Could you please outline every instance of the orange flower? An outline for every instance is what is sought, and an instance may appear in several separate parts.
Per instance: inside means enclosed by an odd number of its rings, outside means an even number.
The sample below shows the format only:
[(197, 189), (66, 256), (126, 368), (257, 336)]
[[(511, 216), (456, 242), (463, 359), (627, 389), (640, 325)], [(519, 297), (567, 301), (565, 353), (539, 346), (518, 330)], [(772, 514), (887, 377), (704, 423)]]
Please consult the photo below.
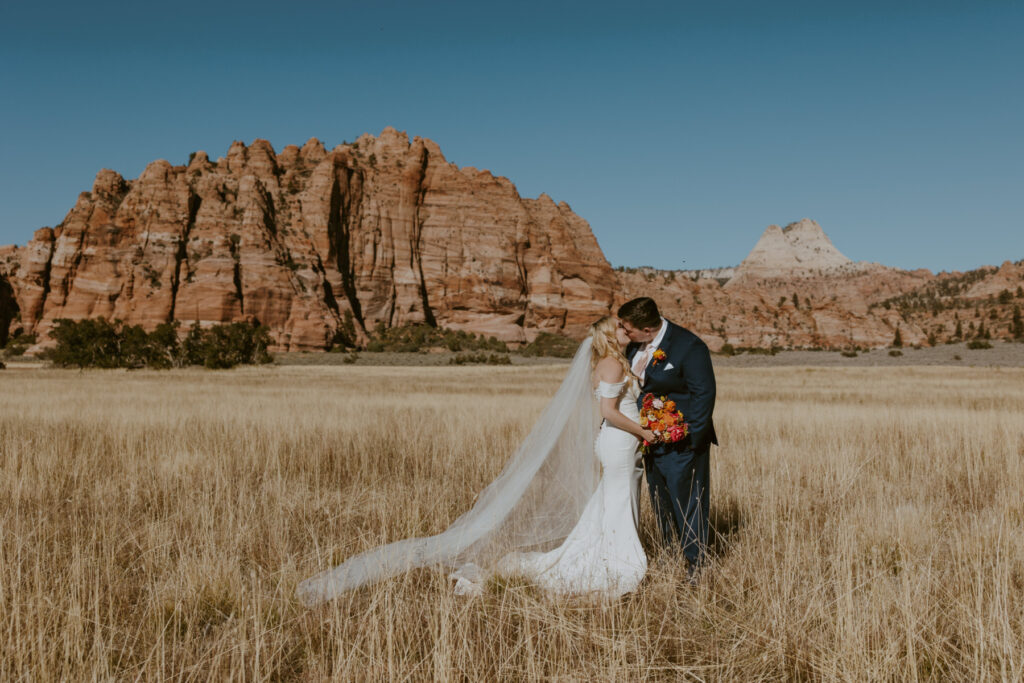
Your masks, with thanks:
[(666, 354), (663, 350), (659, 348), (659, 349), (655, 350), (652, 357), (653, 357), (652, 367), (656, 366), (658, 362), (662, 361), (666, 358)]
[(665, 403), (664, 409), (669, 412), (675, 411), (676, 409), (676, 404), (674, 401), (670, 400)]

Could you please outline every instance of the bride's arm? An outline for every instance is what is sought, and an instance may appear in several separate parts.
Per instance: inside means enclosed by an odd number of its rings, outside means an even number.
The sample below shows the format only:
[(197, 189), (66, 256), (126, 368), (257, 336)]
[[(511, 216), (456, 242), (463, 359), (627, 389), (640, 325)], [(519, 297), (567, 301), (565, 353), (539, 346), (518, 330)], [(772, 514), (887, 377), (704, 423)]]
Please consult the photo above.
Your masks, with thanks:
[[(622, 413), (618, 408), (618, 397), (602, 397), (600, 399), (600, 409), (601, 415), (608, 423), (617, 428), (634, 435), (639, 439), (645, 439), (652, 442), (656, 439), (654, 434)], [(595, 370), (599, 380), (607, 383), (614, 384), (623, 382), (624, 376), (621, 366), (612, 358), (605, 358), (599, 361)]]

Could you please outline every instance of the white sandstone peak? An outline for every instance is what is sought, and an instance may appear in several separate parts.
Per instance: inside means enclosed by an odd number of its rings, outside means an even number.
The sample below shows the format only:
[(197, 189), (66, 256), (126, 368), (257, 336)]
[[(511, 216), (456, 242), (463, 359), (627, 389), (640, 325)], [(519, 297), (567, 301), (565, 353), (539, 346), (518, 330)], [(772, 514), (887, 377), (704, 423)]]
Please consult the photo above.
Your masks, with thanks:
[(768, 226), (757, 243), (738, 268), (738, 274), (760, 277), (777, 277), (828, 271), (853, 263), (835, 247), (821, 228), (815, 221), (805, 218), (781, 228), (776, 225)]

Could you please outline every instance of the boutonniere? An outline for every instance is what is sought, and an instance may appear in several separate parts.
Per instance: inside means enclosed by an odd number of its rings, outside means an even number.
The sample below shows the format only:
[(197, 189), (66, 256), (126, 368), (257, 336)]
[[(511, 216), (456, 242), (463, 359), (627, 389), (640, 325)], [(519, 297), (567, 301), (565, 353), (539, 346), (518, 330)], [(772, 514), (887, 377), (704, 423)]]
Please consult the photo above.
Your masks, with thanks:
[(653, 352), (651, 367), (656, 367), (658, 363), (666, 358), (666, 354), (663, 350), (659, 348)]

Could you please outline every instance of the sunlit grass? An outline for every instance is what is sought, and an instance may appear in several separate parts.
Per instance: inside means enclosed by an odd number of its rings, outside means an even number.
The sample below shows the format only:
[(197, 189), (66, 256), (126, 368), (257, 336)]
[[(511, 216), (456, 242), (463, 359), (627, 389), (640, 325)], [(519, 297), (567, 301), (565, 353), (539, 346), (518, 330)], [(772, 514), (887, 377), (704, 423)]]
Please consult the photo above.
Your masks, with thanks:
[(221, 372), (90, 372), (20, 369), (0, 373), (0, 678), (8, 680), (104, 679), (508, 679), (563, 678), (605, 680), (846, 678), (850, 679), (1020, 679), (1024, 674), (1024, 370), (958, 368), (720, 369), (716, 421), (723, 445), (713, 453), (714, 560), (699, 586), (689, 588), (678, 556), (657, 547), (647, 507), (640, 532), (651, 557), (650, 573), (638, 592), (612, 604), (549, 598), (519, 579), (493, 580), (483, 598), (457, 599), (442, 571), (422, 570), (347, 595), (326, 607), (308, 611), (293, 599), (297, 582), (369, 546), (444, 529), (496, 474), (556, 388), (565, 366), (502, 368), (270, 367)]

